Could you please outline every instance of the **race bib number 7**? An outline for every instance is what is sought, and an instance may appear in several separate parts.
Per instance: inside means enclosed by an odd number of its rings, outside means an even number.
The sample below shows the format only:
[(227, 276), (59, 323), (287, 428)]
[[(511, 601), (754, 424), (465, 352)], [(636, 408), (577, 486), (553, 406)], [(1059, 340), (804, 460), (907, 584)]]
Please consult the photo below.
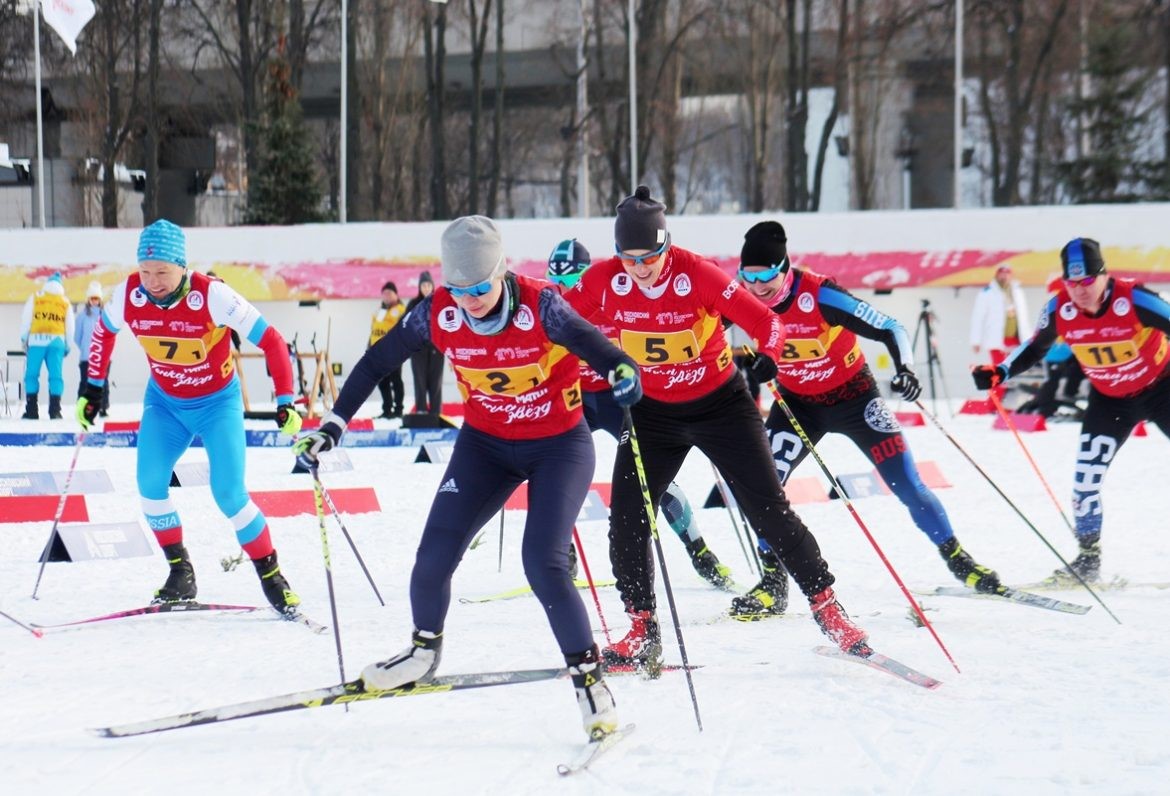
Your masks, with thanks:
[(690, 331), (644, 333), (630, 330), (622, 330), (620, 341), (622, 350), (628, 354), (640, 365), (653, 365), (689, 362), (698, 358), (701, 348), (694, 333)]
[(207, 351), (203, 340), (196, 338), (175, 338), (144, 336), (138, 336), (138, 340), (148, 357), (157, 362), (180, 365), (192, 365), (200, 363), (206, 359)]
[(482, 369), (472, 369), (457, 366), (458, 372), (465, 380), (471, 390), (489, 394), (497, 394), (516, 395), (524, 393), (538, 386), (546, 379), (547, 375), (538, 363), (508, 368)]

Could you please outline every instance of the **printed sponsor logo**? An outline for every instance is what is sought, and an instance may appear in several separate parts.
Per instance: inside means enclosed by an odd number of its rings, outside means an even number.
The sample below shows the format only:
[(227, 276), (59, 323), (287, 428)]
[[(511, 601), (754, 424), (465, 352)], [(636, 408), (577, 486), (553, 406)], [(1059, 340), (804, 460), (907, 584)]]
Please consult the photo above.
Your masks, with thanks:
[[(673, 286), (676, 295), (683, 297), (689, 295), (692, 291), (692, 284), (688, 274), (680, 274), (675, 278)], [(734, 289), (737, 283), (732, 283), (730, 288)]]
[(811, 313), (815, 306), (815, 300), (811, 293), (806, 292), (802, 292), (799, 296), (796, 303), (799, 310), (806, 313)]
[(730, 299), (733, 294), (739, 289), (739, 283), (736, 281), (731, 281), (722, 292), (722, 297), (725, 299)]
[(522, 331), (529, 331), (533, 329), (535, 324), (535, 317), (530, 307), (526, 305), (521, 305), (517, 310), (513, 318), (513, 325)]
[(1114, 313), (1120, 316), (1123, 316), (1129, 313), (1131, 309), (1130, 301), (1125, 297), (1118, 297), (1113, 303), (1112, 307)]
[(204, 298), (201, 292), (191, 291), (186, 298), (186, 303), (189, 309), (193, 311), (200, 311), (204, 305)]
[(883, 327), (890, 322), (890, 318), (872, 306), (865, 302), (859, 302), (855, 308), (853, 313), (855, 317), (872, 326), (879, 328)]
[(454, 478), (452, 477), (442, 484), (437, 493), (450, 493), (457, 494), (459, 493), (459, 489)]
[(1077, 316), (1077, 310), (1074, 304), (1070, 301), (1062, 305), (1059, 310), (1059, 313), (1062, 319), (1071, 321)]
[(701, 383), (707, 372), (706, 364), (696, 368), (692, 367), (671, 368), (650, 368), (657, 374), (664, 376), (666, 380), (665, 388), (669, 389), (678, 386), (691, 386)]
[(137, 287), (131, 292), (129, 297), (132, 305), (139, 308), (143, 307), (147, 302), (146, 296), (141, 287)]
[(523, 405), (511, 400), (505, 400), (485, 395), (481, 393), (475, 393), (472, 397), (480, 408), (493, 415), (504, 415), (503, 421), (507, 424), (539, 420), (549, 416), (552, 406), (548, 399), (537, 404)]
[(868, 426), (876, 431), (884, 433), (897, 433), (901, 428), (896, 418), (889, 409), (888, 405), (880, 398), (873, 398), (866, 406), (863, 413), (864, 419)]
[(614, 275), (611, 281), (611, 286), (616, 295), (623, 296), (629, 294), (633, 286), (631, 278), (626, 273), (619, 273)]
[(461, 324), (461, 318), (455, 307), (445, 307), (440, 312), (438, 324), (441, 329), (448, 332), (453, 332), (459, 328)]

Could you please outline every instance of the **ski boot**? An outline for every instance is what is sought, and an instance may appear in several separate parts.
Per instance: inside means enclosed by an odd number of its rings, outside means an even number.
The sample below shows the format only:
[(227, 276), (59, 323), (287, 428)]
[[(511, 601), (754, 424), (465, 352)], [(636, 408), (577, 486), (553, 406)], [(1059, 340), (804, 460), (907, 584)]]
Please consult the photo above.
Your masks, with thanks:
[(810, 598), (810, 605), (816, 622), (824, 634), (834, 641), (842, 651), (852, 654), (863, 654), (868, 648), (866, 644), (867, 636), (866, 632), (854, 624), (837, 600), (831, 586)]
[(629, 610), (628, 615), (631, 622), (631, 628), (625, 637), (611, 646), (605, 648), (602, 653), (605, 668), (622, 667), (643, 671), (653, 678), (660, 676), (661, 672), (663, 651), (659, 625), (653, 610), (636, 611)]
[(61, 395), (50, 395), (49, 402), (49, 419), (62, 419), (61, 404)]
[(760, 558), (763, 575), (759, 583), (745, 595), (736, 597), (732, 601), (729, 613), (733, 618), (742, 621), (755, 621), (770, 616), (783, 614), (788, 605), (788, 573), (773, 551), (761, 551)]
[(378, 691), (396, 689), (412, 683), (425, 683), (430, 681), (440, 662), (442, 645), (442, 634), (436, 634), (426, 631), (415, 630), (412, 634), (412, 645), (392, 658), (369, 665), (362, 670), (361, 679), (366, 691)]
[(187, 551), (182, 543), (164, 546), (162, 550), (170, 568), (170, 572), (164, 585), (155, 592), (151, 604), (159, 604), (194, 601), (197, 593), (197, 589), (192, 565)]
[(1101, 556), (1101, 547), (1098, 539), (1088, 543), (1081, 543), (1077, 557), (1065, 568), (1058, 569), (1043, 582), (1048, 586), (1059, 587), (1064, 586), (1073, 587), (1079, 584), (1076, 575), (1080, 576), (1085, 582), (1091, 584), (1099, 582), (1100, 578)]
[(26, 394), (26, 409), (22, 416), (22, 419), (39, 419), (38, 402), (38, 394), (34, 393)]
[(688, 541), (685, 545), (695, 571), (704, 579), (717, 588), (728, 589), (731, 585), (730, 569), (721, 563), (716, 556), (707, 546), (704, 540), (700, 537), (692, 542)]
[(296, 614), (301, 601), (298, 595), (292, 591), (288, 582), (281, 572), (275, 550), (268, 555), (260, 559), (253, 560), (264, 594), (274, 609), (283, 615), (292, 616)]
[(598, 647), (594, 645), (584, 652), (565, 656), (581, 713), (584, 728), (591, 741), (598, 740), (618, 729), (618, 721), (613, 696), (604, 680)]
[(1001, 592), (1003, 588), (998, 576), (993, 570), (979, 564), (963, 549), (957, 538), (953, 537), (937, 547), (951, 573), (968, 587), (978, 592), (993, 594)]

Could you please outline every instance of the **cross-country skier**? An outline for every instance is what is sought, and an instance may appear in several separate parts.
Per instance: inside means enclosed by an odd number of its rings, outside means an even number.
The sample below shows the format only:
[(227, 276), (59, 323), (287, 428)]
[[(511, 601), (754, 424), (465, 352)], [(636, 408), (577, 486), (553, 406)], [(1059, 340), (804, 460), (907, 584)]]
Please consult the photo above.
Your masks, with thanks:
[(185, 235), (179, 227), (166, 220), (157, 220), (141, 232), (137, 251), (138, 271), (116, 286), (94, 329), (88, 354), (88, 383), (75, 411), (82, 428), (90, 430), (101, 407), (102, 393), (118, 331), (128, 328), (144, 349), (150, 369), (137, 445), (137, 482), (143, 510), (170, 567), (169, 577), (153, 598), (156, 603), (194, 600), (197, 590), (193, 567), (183, 541), (183, 526), (168, 493), (173, 467), (197, 435), (201, 438), (209, 460), (211, 493), (222, 513), (231, 521), (240, 544), (254, 564), (266, 597), (277, 611), (293, 617), (300, 602), (281, 571), (265, 517), (249, 496), (245, 486), (245, 439), (241, 390), (231, 357), (229, 328), (262, 349), (277, 397), (276, 423), (282, 432), (294, 436), (302, 422), (293, 406), (292, 373), (285, 340), (250, 303), (223, 282), (187, 269)]
[[(721, 563), (702, 537), (689, 501), (679, 486), (672, 481), (668, 486), (662, 500), (661, 509), (668, 523), (678, 537), (685, 545), (695, 571), (714, 586), (726, 589), (731, 585), (730, 569)], [(581, 375), (585, 419), (591, 432), (601, 430), (608, 433), (616, 440), (620, 440), (623, 421), (622, 408), (614, 401), (609, 383), (583, 364)], [(572, 288), (591, 263), (590, 255), (585, 246), (575, 239), (560, 242), (549, 256), (546, 276), (564, 292)], [(616, 337), (616, 331), (607, 323), (598, 321), (598, 328), (608, 337)]]
[[(833, 593), (834, 579), (815, 539), (789, 505), (773, 464), (757, 407), (735, 365), (720, 322), (724, 314), (756, 340), (761, 353), (752, 366), (762, 382), (774, 378), (785, 335), (777, 317), (711, 262), (673, 244), (666, 228), (665, 205), (651, 198), (648, 187), (642, 186), (618, 205), (615, 226), (616, 256), (590, 267), (567, 297), (585, 319), (605, 319), (614, 325), (620, 346), (641, 365), (645, 398), (631, 410), (654, 510), (692, 447), (698, 447), (717, 467), (753, 525), (776, 552), (810, 602), (816, 622), (844, 651), (861, 650), (867, 635), (850, 620)], [(656, 667), (661, 657), (661, 634), (655, 611), (654, 568), (648, 521), (629, 439), (620, 443), (614, 467), (609, 550), (618, 588), (631, 621), (630, 633), (605, 651), (607, 660)]]
[[(1100, 577), (1103, 510), (1101, 487), (1111, 463), (1140, 420), (1150, 420), (1170, 437), (1170, 326), (1170, 304), (1136, 280), (1109, 276), (1098, 241), (1088, 238), (1073, 238), (1061, 250), (1062, 288), (1044, 304), (1034, 335), (998, 365), (981, 365), (972, 370), (976, 387), (986, 391), (1035, 365), (1060, 337), (1067, 342), (1090, 384), (1088, 404), (1082, 421), (1073, 492), (1075, 531), (1079, 552), (1069, 566), (1086, 581), (1095, 583)], [(1077, 582), (1072, 573), (1062, 567), (1050, 579), (1054, 585), (1072, 585)]]
[[(763, 221), (750, 228), (744, 237), (738, 274), (743, 286), (777, 314), (785, 328), (786, 340), (777, 363), (778, 390), (814, 446), (826, 433), (843, 433), (862, 450), (923, 532), (936, 545), (949, 570), (966, 585), (980, 592), (994, 592), (1002, 587), (995, 572), (976, 563), (958, 542), (942, 504), (922, 481), (900, 426), (882, 398), (858, 342), (858, 335), (885, 344), (897, 371), (890, 385), (905, 400), (914, 401), (922, 390), (910, 366), (913, 358), (909, 339), (902, 324), (839, 287), (831, 278), (793, 265), (787, 251), (785, 230), (777, 221)], [(732, 601), (732, 614), (768, 613), (786, 602), (787, 574), (763, 539), (759, 544), (764, 573), (760, 585)], [(773, 403), (766, 422), (773, 458), (783, 484), (810, 452), (780, 406)]]
[(574, 522), (587, 494), (595, 466), (594, 445), (583, 418), (578, 356), (598, 372), (608, 374), (618, 404), (630, 405), (641, 397), (638, 371), (633, 361), (569, 308), (556, 289), (541, 280), (510, 274), (498, 228), (489, 217), (469, 216), (454, 220), (441, 235), (442, 285), (410, 312), (356, 363), (330, 414), (320, 428), (294, 445), (303, 465), (313, 467), (320, 452), (338, 445), (347, 423), (386, 372), (401, 365), (412, 353), (432, 344), (451, 361), (465, 402), (465, 419), (421, 536), (411, 580), (410, 591), (414, 630), (411, 645), (398, 655), (366, 667), (361, 676), (367, 690), (384, 690), (431, 679), (439, 664), (452, 575), (474, 536), (522, 482), (528, 481), (529, 506), (522, 544), (524, 572), (546, 615), (571, 674), (586, 732), (594, 739), (618, 728), (613, 698), (602, 676), (599, 654), (582, 600), (569, 575), (567, 554)]

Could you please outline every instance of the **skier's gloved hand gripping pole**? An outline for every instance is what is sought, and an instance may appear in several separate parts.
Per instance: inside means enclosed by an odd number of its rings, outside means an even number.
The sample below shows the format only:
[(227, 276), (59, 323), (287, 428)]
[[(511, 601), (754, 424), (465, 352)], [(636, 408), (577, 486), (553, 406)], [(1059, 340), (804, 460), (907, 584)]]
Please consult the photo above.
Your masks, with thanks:
[[(1088, 592), (1116, 623), (1121, 624), (1120, 619), (1113, 613), (1100, 596), (1072, 567), (1036, 526), (1032, 523), (1006, 494), (976, 462), (951, 434), (944, 428), (938, 418), (931, 414), (919, 400), (919, 408), (1017, 514), (1032, 531)], [(980, 365), (972, 369), (973, 380), (978, 389), (991, 390), (989, 394), (1000, 415), (1023, 447), (1023, 443), (1010, 420), (993, 388), (1006, 379), (1006, 371), (1000, 366)], [(1061, 509), (1061, 514), (1067, 525), (1069, 521)], [(1046, 488), (1048, 483), (1040, 476)], [(1024, 451), (1028, 454), (1025, 446)]]
[(337, 415), (329, 414), (317, 430), (298, 439), (292, 448), (301, 467), (309, 471), (313, 479), (315, 492), (319, 491), (320, 497), (333, 515), (381, 605), (386, 605), (376, 584), (353, 540), (342, 520), (335, 504), (319, 478), (318, 466), (320, 453), (330, 450), (337, 446), (344, 433), (345, 421)]
[[(836, 490), (842, 501), (895, 581), (924, 627), (926, 627), (956, 672), (961, 672), (956, 662), (930, 622), (925, 616), (921, 607), (911, 594), (856, 510), (843, 487), (821, 457), (773, 381), (764, 382), (779, 406), (807, 449)], [(755, 354), (746, 345), (743, 352), (750, 357)]]
[(622, 363), (610, 376), (615, 401), (622, 407), (624, 422), (623, 439), (628, 436), (647, 519), (664, 585), (680, 651), (681, 658), (698, 728), (701, 733), (703, 727), (691, 670), (659, 534), (657, 528), (656, 517), (630, 409), (643, 396), (638, 371), (634, 368)]

